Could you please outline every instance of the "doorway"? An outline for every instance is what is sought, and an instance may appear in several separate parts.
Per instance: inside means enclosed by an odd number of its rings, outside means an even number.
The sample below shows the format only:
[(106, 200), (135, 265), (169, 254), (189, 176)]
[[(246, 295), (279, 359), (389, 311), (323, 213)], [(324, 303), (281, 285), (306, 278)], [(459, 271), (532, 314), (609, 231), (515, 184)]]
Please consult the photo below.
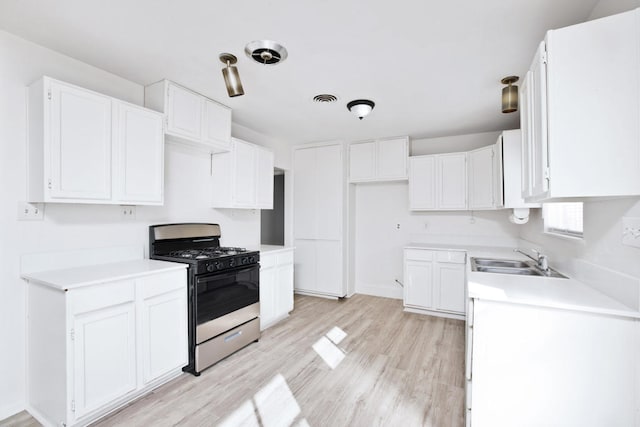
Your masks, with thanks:
[(284, 246), (285, 237), (285, 223), (284, 219), (285, 215), (285, 177), (284, 170), (278, 168), (274, 168), (273, 205), (273, 210), (267, 210), (265, 209), (261, 210), (261, 244), (266, 245), (275, 245)]

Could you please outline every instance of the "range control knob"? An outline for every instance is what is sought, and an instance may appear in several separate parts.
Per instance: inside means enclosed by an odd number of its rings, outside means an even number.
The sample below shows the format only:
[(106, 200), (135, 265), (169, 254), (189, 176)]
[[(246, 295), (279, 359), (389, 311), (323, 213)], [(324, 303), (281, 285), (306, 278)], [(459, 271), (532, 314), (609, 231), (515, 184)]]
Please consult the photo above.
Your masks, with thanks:
[(249, 262), (252, 263), (253, 263), (257, 260), (255, 260), (255, 256), (250, 256), (249, 258)]
[(241, 260), (241, 262), (243, 265), (248, 263), (249, 261), (248, 257), (243, 257)]
[(223, 268), (223, 263), (219, 262), (221, 261), (216, 261), (215, 263), (215, 267), (218, 271), (219, 270)]
[(235, 260), (236, 259), (232, 258), (229, 261), (229, 266), (231, 267), (235, 266)]
[(214, 266), (213, 264), (208, 264), (206, 268), (208, 272), (213, 272), (215, 267)]

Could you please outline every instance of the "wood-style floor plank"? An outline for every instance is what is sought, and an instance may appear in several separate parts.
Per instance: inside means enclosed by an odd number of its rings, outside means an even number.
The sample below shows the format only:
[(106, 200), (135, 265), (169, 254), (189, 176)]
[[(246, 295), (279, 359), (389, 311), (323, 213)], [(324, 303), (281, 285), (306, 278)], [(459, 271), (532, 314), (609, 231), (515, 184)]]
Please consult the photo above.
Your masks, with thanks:
[[(215, 365), (197, 377), (185, 374), (95, 424), (100, 427), (123, 426), (255, 426), (260, 427), (321, 426), (462, 426), (464, 422), (464, 325), (462, 321), (402, 312), (402, 301), (355, 294), (352, 298), (337, 301), (306, 296), (295, 296), (296, 308), (289, 318), (264, 331), (260, 340)], [(320, 339), (330, 353), (344, 358), (333, 369), (312, 348)], [(1, 422), (1, 426), (32, 426), (39, 425), (28, 414), (22, 413)], [(333, 343), (324, 336), (336, 326), (348, 334), (338, 344)]]

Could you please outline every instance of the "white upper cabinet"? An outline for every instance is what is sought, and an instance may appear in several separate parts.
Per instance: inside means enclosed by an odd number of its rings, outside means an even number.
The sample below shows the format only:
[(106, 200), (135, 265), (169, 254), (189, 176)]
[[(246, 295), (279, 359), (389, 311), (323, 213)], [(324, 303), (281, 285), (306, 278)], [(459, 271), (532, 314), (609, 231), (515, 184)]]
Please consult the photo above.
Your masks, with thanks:
[(358, 142), (349, 144), (349, 170), (350, 182), (390, 181), (397, 180), (404, 180), (408, 179), (408, 170), (407, 166), (408, 158), (408, 137), (401, 137), (403, 138), (383, 139), (374, 141)]
[(469, 208), (472, 210), (493, 209), (503, 208), (503, 172), (502, 141), (501, 136), (496, 144), (468, 152), (468, 196)]
[(221, 208), (273, 209), (273, 171), (274, 157), (272, 152), (262, 147), (238, 139), (233, 138), (231, 152), (212, 154), (212, 175), (214, 184), (212, 198), (212, 207)]
[(524, 104), (521, 110), (521, 121), (524, 132), (523, 169), (523, 196), (529, 201), (539, 201), (551, 199), (639, 195), (640, 191), (640, 106), (638, 99), (640, 88), (640, 8), (632, 11), (548, 32), (545, 40), (539, 47), (521, 90), (521, 98)]
[(522, 143), (524, 140), (522, 135), (525, 131), (524, 127), (522, 130), (509, 130), (505, 131), (499, 136), (497, 145), (502, 147), (503, 183), (504, 208), (523, 208), (540, 207), (539, 203), (526, 203), (522, 197), (523, 179), (521, 156), (522, 150), (526, 149)]
[(467, 175), (466, 166), (467, 152), (464, 153), (456, 153), (420, 156), (411, 157), (409, 181), (410, 188), (409, 195), (410, 210), (467, 210)]
[(116, 138), (117, 164), (117, 171), (116, 176), (118, 183), (115, 189), (117, 200), (128, 203), (144, 202), (161, 204), (163, 200), (164, 176), (164, 145), (162, 116), (157, 113), (135, 105), (119, 102), (114, 106), (117, 113), (117, 134)]
[(467, 172), (466, 167), (467, 153), (452, 153), (446, 154), (438, 155), (436, 159), (436, 173), (437, 204), (440, 210), (458, 210), (467, 208)]
[(154, 205), (163, 203), (164, 151), (162, 125), (162, 114), (85, 89), (49, 78), (44, 77), (29, 87), (28, 200), (33, 202), (116, 204), (145, 204)]
[(166, 114), (166, 134), (176, 140), (211, 153), (231, 151), (231, 109), (188, 89), (167, 80), (163, 80), (145, 87), (145, 106)]

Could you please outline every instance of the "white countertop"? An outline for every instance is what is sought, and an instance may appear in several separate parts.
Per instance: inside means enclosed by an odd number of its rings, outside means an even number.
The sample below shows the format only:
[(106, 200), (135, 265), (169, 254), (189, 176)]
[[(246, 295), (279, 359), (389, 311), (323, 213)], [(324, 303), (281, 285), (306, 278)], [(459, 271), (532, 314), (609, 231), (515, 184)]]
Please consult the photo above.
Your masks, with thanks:
[(595, 289), (581, 282), (571, 278), (551, 278), (535, 276), (525, 276), (478, 272), (471, 271), (469, 259), (475, 257), (529, 260), (524, 255), (514, 252), (513, 248), (434, 244), (418, 243), (405, 246), (410, 249), (463, 250), (467, 252), (467, 292), (469, 297), (478, 299), (580, 311), (628, 317), (640, 318), (640, 312), (631, 308)]
[(150, 275), (173, 270), (178, 270), (187, 268), (188, 264), (145, 259), (135, 260), (78, 267), (29, 273), (25, 273), (21, 276), (28, 281), (38, 283), (62, 290), (65, 290), (112, 281), (129, 279), (142, 276)]
[(293, 250), (294, 248), (295, 247), (291, 246), (269, 245), (260, 245), (258, 250), (262, 253), (268, 253), (284, 251)]

